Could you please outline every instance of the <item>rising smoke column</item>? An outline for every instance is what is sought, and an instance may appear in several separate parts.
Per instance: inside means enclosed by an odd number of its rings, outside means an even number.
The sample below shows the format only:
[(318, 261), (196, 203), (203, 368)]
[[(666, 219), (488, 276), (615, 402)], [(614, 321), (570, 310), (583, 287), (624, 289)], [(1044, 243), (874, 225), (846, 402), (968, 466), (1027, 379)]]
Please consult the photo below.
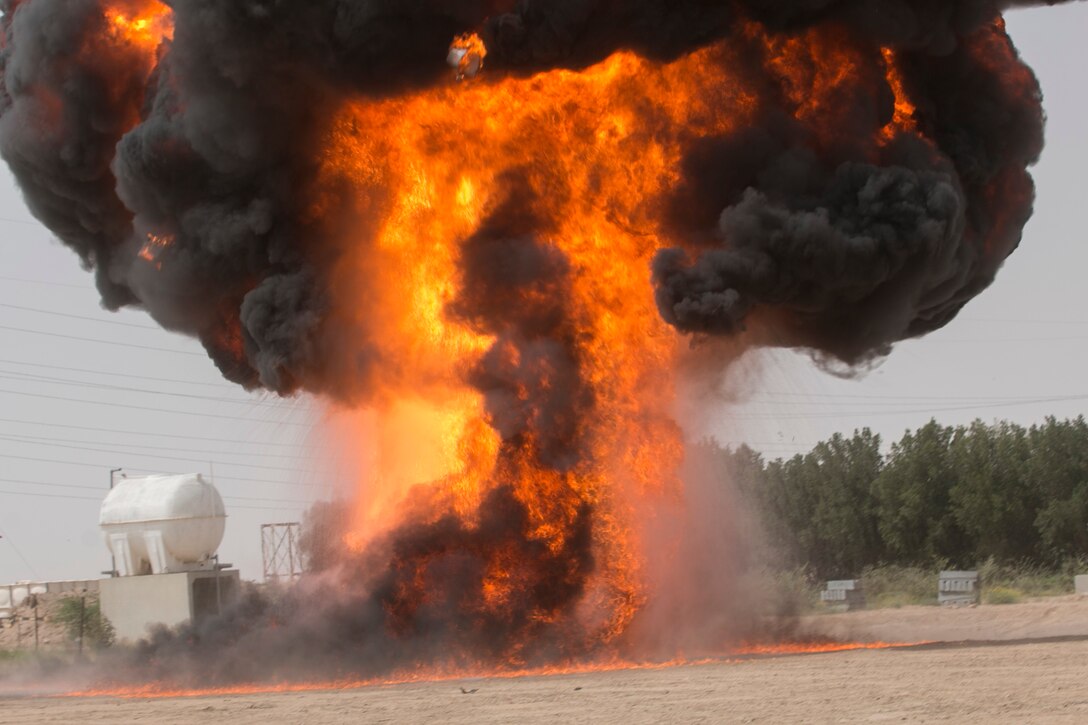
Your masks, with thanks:
[[(35, 214), (93, 270), (106, 307), (140, 306), (165, 327), (198, 337), (228, 380), (286, 395), (306, 391), (387, 414), (407, 399), (438, 409), (449, 432), (449, 466), (426, 486), (404, 486), (396, 514), (377, 520), (360, 511), (336, 569), (284, 613), (256, 604), (230, 626), (237, 645), (223, 676), (262, 678), (275, 650), (369, 672), (434, 659), (514, 665), (636, 649), (640, 620), (674, 587), (658, 576), (691, 550), (648, 532), (684, 530), (666, 524), (681, 501), (682, 434), (670, 414), (688, 336), (797, 347), (853, 365), (888, 352), (894, 342), (941, 327), (986, 286), (1018, 243), (1034, 197), (1028, 169), (1041, 151), (1043, 119), (1038, 85), (1006, 36), (1000, 12), (1023, 2), (808, 2), (435, 1), (4, 0), (0, 52), (0, 148)], [(488, 51), (482, 77), (458, 84), (444, 62), (452, 38), (477, 31)], [(193, 637), (153, 642), (152, 655), (191, 646)], [(319, 620), (302, 616), (303, 602), (321, 601)]]

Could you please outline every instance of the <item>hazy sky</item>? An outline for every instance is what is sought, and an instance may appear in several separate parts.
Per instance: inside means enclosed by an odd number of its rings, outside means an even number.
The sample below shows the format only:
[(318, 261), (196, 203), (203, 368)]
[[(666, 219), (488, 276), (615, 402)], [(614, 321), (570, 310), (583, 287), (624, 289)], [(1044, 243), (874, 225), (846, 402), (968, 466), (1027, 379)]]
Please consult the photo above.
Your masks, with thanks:
[[(158, 330), (141, 312), (106, 313), (100, 309), (90, 274), (28, 214), (5, 166), (0, 174), (0, 537), (0, 581), (96, 578), (110, 563), (97, 526), (98, 508), (114, 466), (132, 473), (199, 471), (212, 474), (226, 501), (229, 517), (221, 558), (241, 567), (244, 578), (261, 577), (260, 524), (297, 520), (310, 501), (326, 496), (340, 463), (320, 450), (319, 416), (305, 399), (285, 401), (249, 394), (222, 381), (197, 342)], [(1088, 314), (1083, 304), (1088, 253), (1082, 216), (1088, 206), (1088, 140), (1088, 96), (1083, 79), (1088, 53), (1082, 34), (1088, 26), (1088, 3), (1010, 13), (1009, 32), (1042, 81), (1049, 120), (1047, 149), (1035, 172), (1039, 197), (1023, 243), (992, 286), (947, 328), (922, 340), (900, 344), (889, 359), (861, 380), (841, 380), (819, 371), (803, 356), (787, 352), (754, 352), (733, 370), (730, 389), (744, 401), (711, 406), (703, 420), (689, 423), (694, 437), (712, 433), (725, 442), (747, 442), (770, 456), (791, 455), (834, 433), (867, 426), (891, 440), (932, 417), (949, 424), (1002, 417), (1029, 425), (1048, 415), (1079, 416), (1088, 406), (1084, 363), (1088, 349)]]

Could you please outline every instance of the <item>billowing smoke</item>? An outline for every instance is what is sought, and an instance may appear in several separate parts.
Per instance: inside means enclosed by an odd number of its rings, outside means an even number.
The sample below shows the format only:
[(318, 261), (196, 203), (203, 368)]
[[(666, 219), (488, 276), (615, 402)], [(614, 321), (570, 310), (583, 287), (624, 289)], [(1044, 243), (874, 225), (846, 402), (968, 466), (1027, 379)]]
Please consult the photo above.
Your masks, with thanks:
[[(681, 331), (730, 335), (761, 311), (775, 313), (774, 342), (822, 349), (851, 362), (944, 324), (989, 282), (1018, 241), (1032, 203), (1029, 166), (1041, 150), (1043, 117), (1038, 86), (1004, 34), (998, 13), (1021, 2), (679, 2), (487, 2), (171, 2), (172, 40), (149, 62), (139, 44), (109, 43), (111, 11), (137, 18), (149, 3), (138, 0), (5, 0), (0, 149), (24, 189), (30, 209), (94, 270), (106, 307), (143, 306), (164, 326), (199, 336), (227, 378), (285, 393), (301, 388), (341, 395), (345, 324), (329, 306), (326, 276), (339, 255), (335, 216), (313, 218), (304, 207), (322, 120), (346, 93), (385, 95), (448, 81), (444, 50), (455, 34), (481, 28), (489, 49), (489, 73), (585, 67), (624, 47), (653, 58), (672, 58), (723, 38), (743, 44), (739, 25), (757, 20), (767, 32), (796, 33), (816, 24), (836, 27), (836, 41), (868, 54), (879, 83), (863, 78), (830, 117), (797, 120), (776, 74), (752, 48), (744, 74), (768, 85), (761, 109), (748, 126), (689, 148), (674, 206), (688, 223), (674, 232), (676, 247), (662, 251), (653, 267), (661, 315)], [(876, 149), (871, 134), (855, 134), (891, 117), (893, 98), (883, 78), (882, 47), (893, 50), (920, 134)], [(149, 235), (172, 240), (159, 273), (138, 261)], [(826, 120), (847, 121), (828, 138)], [(814, 55), (809, 73), (826, 60)]]
[[(895, 38), (897, 29), (916, 27), (925, 14), (904, 18), (892, 11), (882, 16), (872, 3), (857, 3), (859, 10), (847, 12), (884, 43), (904, 42), (895, 62), (913, 107), (910, 119), (919, 131), (876, 148), (863, 130), (865, 118), (883, 101), (863, 93), (836, 99), (846, 105), (833, 113), (843, 126), (828, 140), (822, 128), (800, 123), (772, 107), (755, 130), (705, 144), (692, 156), (686, 182), (694, 187), (692, 196), (680, 201), (705, 226), (687, 230), (698, 242), (660, 252), (654, 266), (658, 303), (665, 318), (678, 329), (696, 333), (731, 334), (743, 328), (747, 320), (763, 313), (773, 316), (774, 343), (816, 349), (851, 363), (888, 351), (890, 343), (940, 328), (991, 281), (1004, 260), (1017, 247), (1033, 201), (1033, 185), (1027, 170), (1042, 149), (1043, 114), (1039, 89), (1029, 69), (1021, 64), (999, 21), (972, 4), (942, 4), (944, 25), (932, 25), (926, 37)], [(890, 26), (870, 28), (881, 16)], [(707, 234), (706, 222), (713, 217), (716, 223)]]
[[(1006, 35), (1001, 12), (1029, 2), (905, 0), (709, 1), (703, 0), (425, 0), (0, 0), (0, 148), (35, 214), (93, 270), (106, 308), (141, 307), (166, 328), (194, 335), (228, 380), (286, 395), (306, 391), (381, 410), (407, 394), (447, 403), (466, 389), (476, 396), (459, 410), (458, 469), (407, 496), (397, 521), (364, 547), (325, 551), (336, 564), (283, 612), (254, 600), (236, 621), (214, 624), (237, 642), (230, 670), (240, 679), (266, 677), (272, 650), (295, 650), (330, 673), (380, 670), (454, 652), (447, 660), (525, 664), (627, 648), (652, 592), (652, 565), (639, 564), (670, 516), (649, 511), (674, 499), (682, 455), (680, 430), (669, 416), (684, 337), (730, 336), (744, 345), (793, 346), (852, 365), (889, 353), (892, 343), (938, 329), (987, 286), (1020, 239), (1035, 193), (1027, 170), (1042, 150), (1043, 117), (1039, 86)], [(487, 49), (481, 76), (457, 82), (445, 60), (452, 39), (476, 32)], [(207, 631), (149, 644), (150, 657), (222, 639)], [(313, 601), (321, 602), (318, 619), (298, 614)], [(701, 608), (659, 606), (697, 619)], [(699, 542), (723, 539), (701, 528)]]

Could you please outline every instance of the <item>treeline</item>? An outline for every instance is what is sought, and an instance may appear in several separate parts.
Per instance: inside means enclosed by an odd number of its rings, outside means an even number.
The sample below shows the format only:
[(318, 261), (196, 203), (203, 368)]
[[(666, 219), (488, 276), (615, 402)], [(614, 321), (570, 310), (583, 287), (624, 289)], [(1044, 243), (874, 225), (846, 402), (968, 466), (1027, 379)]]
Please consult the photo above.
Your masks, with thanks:
[(1082, 416), (1074, 420), (1047, 419), (1045, 424), (1028, 428), (1007, 422), (950, 427), (933, 422), (906, 434), (883, 454), (880, 437), (865, 429), (819, 443), (808, 454), (770, 461), (747, 447), (727, 451), (709, 443), (701, 449), (732, 482), (749, 508), (755, 511), (777, 556), (788, 566), (806, 566), (820, 578), (852, 578), (866, 567), (887, 564), (973, 568), (985, 560), (1053, 566), (1088, 553), (1088, 424)]

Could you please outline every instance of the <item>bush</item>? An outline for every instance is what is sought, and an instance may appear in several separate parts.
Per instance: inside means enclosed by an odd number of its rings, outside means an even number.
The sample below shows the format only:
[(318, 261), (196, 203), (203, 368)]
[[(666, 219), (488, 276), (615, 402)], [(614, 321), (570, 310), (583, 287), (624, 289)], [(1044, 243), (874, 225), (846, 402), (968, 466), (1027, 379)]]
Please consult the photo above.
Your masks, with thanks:
[(1063, 567), (1055, 569), (1026, 563), (1018, 564), (1000, 564), (990, 558), (982, 564), (979, 569), (984, 594), (989, 589), (1008, 589), (1015, 590), (1023, 596), (1034, 597), (1056, 596), (1073, 593), (1073, 577)]
[(1019, 602), (1022, 597), (1022, 593), (1016, 589), (998, 586), (999, 587), (984, 588), (983, 593), (983, 603), (996, 605), (1007, 604), (1013, 604)]
[(937, 572), (926, 568), (892, 565), (870, 567), (864, 570), (861, 577), (868, 608), (900, 607), (910, 605), (935, 605), (937, 601)]
[(78, 642), (82, 631), (83, 643), (93, 649), (104, 649), (113, 644), (115, 637), (114, 627), (101, 612), (99, 600), (89, 600), (85, 597), (66, 597), (59, 602), (55, 618), (64, 625), (68, 638), (74, 642)]

